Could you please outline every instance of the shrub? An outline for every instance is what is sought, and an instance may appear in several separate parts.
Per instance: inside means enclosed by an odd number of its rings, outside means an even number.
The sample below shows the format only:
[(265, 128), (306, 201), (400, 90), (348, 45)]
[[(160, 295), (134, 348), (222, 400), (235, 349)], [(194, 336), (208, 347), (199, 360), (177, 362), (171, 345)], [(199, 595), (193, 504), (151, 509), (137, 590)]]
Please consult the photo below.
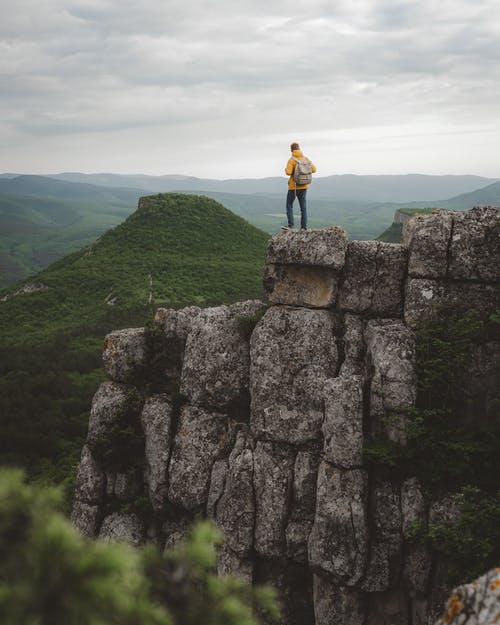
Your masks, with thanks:
[(264, 610), (272, 617), (278, 616), (274, 593), (268, 588), (252, 588), (229, 576), (218, 578), (215, 571), (216, 549), (221, 536), (210, 522), (195, 524), (189, 538), (175, 550), (163, 555), (153, 545), (142, 551), (122, 543), (85, 540), (60, 513), (61, 495), (58, 490), (26, 484), (20, 471), (0, 470), (0, 611), (3, 625), (197, 625), (258, 625), (257, 611)]

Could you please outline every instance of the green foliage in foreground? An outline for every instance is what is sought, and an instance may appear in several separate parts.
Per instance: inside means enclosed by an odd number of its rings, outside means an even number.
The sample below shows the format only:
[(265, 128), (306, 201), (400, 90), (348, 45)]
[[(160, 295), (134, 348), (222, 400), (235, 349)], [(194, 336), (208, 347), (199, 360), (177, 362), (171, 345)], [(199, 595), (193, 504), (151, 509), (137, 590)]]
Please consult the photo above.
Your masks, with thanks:
[(414, 476), (422, 483), (429, 498), (448, 492), (462, 494), (459, 500), (459, 521), (428, 527), (418, 527), (412, 538), (429, 543), (437, 550), (446, 555), (450, 563), (450, 583), (476, 576), (500, 561), (500, 493), (498, 489), (498, 476), (500, 472), (500, 432), (498, 427), (467, 427), (459, 418), (460, 390), (473, 345), (494, 337), (499, 333), (498, 311), (485, 320), (472, 310), (462, 315), (445, 310), (436, 320), (422, 325), (417, 333), (417, 371), (419, 387), (416, 408), (391, 418), (403, 428), (407, 442), (405, 446), (385, 439), (376, 439), (365, 446), (365, 458), (372, 469), (389, 479), (396, 474), (401, 479)]
[(56, 483), (65, 482), (69, 493), (85, 434), (92, 396), (104, 376), (101, 363), (102, 341), (107, 332), (120, 328), (144, 326), (150, 320), (156, 306), (179, 307), (196, 304), (202, 306), (262, 297), (261, 275), (268, 236), (209, 198), (182, 194), (160, 194), (147, 199), (143, 206), (122, 224), (109, 231), (90, 247), (65, 257), (38, 274), (27, 283), (43, 284), (47, 289), (28, 294), (16, 294), (19, 285), (2, 290), (0, 297), (0, 325), (0, 463), (25, 467), (30, 478)]
[(154, 546), (140, 551), (124, 544), (88, 540), (83, 538), (58, 511), (61, 493), (53, 489), (44, 489), (23, 483), (21, 472), (1, 470), (0, 475), (0, 610), (3, 625), (200, 625), (258, 625), (257, 611), (262, 611), (273, 617), (279, 616), (274, 592), (267, 588), (252, 588), (231, 577), (217, 577), (215, 572), (216, 550), (221, 538), (214, 526), (207, 522), (194, 525), (190, 538), (176, 549), (162, 556)]

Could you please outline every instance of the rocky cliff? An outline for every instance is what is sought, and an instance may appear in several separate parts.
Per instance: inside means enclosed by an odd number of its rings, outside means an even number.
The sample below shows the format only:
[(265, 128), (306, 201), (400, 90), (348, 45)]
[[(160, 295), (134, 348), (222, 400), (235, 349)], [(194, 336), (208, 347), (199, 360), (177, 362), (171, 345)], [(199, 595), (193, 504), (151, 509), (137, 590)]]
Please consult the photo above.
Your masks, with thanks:
[[(485, 317), (500, 307), (500, 208), (478, 207), (467, 212), (416, 216), (405, 224), (403, 245), (349, 240), (341, 229), (286, 231), (270, 239), (264, 272), (264, 285), (271, 306), (255, 301), (206, 309), (158, 310), (151, 327), (112, 332), (105, 340), (104, 363), (109, 378), (94, 395), (87, 438), (78, 473), (72, 521), (87, 535), (125, 538), (138, 544), (150, 539), (167, 548), (179, 540), (195, 517), (212, 517), (226, 537), (218, 568), (255, 582), (273, 584), (281, 591), (286, 625), (362, 625), (426, 623), (432, 615), (442, 582), (437, 561), (428, 547), (406, 540), (413, 524), (448, 518), (453, 512), (449, 497), (428, 500), (417, 478), (371, 473), (363, 457), (364, 444), (377, 435), (405, 445), (404, 413), (415, 404), (417, 393), (415, 328), (447, 305), (461, 311), (473, 308)], [(500, 355), (500, 343), (494, 338), (476, 349), (460, 402), (465, 421), (480, 403), (485, 420), (498, 420), (499, 385), (494, 366)]]

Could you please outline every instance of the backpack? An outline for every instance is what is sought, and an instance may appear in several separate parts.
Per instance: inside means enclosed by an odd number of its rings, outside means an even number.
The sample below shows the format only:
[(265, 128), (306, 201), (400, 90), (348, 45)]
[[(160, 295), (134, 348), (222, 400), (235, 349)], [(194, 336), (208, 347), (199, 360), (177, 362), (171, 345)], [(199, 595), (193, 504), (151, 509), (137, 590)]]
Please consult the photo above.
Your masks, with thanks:
[(312, 180), (312, 173), (311, 162), (306, 158), (299, 159), (292, 157), (296, 164), (293, 174), (294, 179), (296, 186), (299, 186), (311, 184)]

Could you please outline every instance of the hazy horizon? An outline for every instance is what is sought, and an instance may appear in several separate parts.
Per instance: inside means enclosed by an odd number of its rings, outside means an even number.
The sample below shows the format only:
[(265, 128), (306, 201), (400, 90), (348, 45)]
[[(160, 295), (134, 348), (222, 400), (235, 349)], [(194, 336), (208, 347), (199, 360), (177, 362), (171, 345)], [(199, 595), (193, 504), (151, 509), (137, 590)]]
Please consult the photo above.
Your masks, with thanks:
[(214, 5), (195, 0), (181, 4), (166, 0), (52, 0), (23, 0), (4, 7), (0, 29), (0, 120), (0, 168), (5, 171), (49, 175), (62, 172), (181, 175), (220, 179), (282, 176), (291, 141), (297, 141), (318, 167), (318, 177), (339, 174), (374, 175), (473, 175), (496, 178), (500, 173), (495, 150), (500, 140), (498, 105), (500, 93), (500, 6), (495, 0), (444, 0), (437, 5), (429, 0), (362, 0), (354, 3), (342, 0), (332, 6), (324, 0), (312, 0), (305, 8), (290, 0), (248, 3), (220, 0)]
[[(214, 177), (197, 176), (189, 173), (181, 174), (164, 173), (156, 174), (135, 171), (133, 172), (101, 171), (62, 170), (45, 173), (41, 173), (38, 171), (15, 172), (11, 171), (0, 171), (0, 176), (14, 175), (19, 176), (27, 175), (40, 176), (48, 176), (80, 174), (92, 176), (97, 175), (115, 175), (127, 177), (129, 176), (164, 177), (194, 178), (220, 181), (239, 180), (264, 180), (270, 178), (282, 178), (285, 180), (289, 177), (285, 175), (265, 176), (256, 177), (248, 176)], [(336, 176), (371, 176), (375, 177), (380, 176), (426, 176), (441, 177), (448, 176), (453, 177), (468, 176), (481, 178), (489, 180), (500, 180), (500, 176), (485, 176), (478, 174), (469, 173), (459, 174), (448, 173), (438, 174), (430, 174), (419, 172), (410, 172), (401, 174), (389, 173), (362, 174), (351, 172), (341, 173), (335, 173), (321, 175), (315, 174), (314, 179)]]

